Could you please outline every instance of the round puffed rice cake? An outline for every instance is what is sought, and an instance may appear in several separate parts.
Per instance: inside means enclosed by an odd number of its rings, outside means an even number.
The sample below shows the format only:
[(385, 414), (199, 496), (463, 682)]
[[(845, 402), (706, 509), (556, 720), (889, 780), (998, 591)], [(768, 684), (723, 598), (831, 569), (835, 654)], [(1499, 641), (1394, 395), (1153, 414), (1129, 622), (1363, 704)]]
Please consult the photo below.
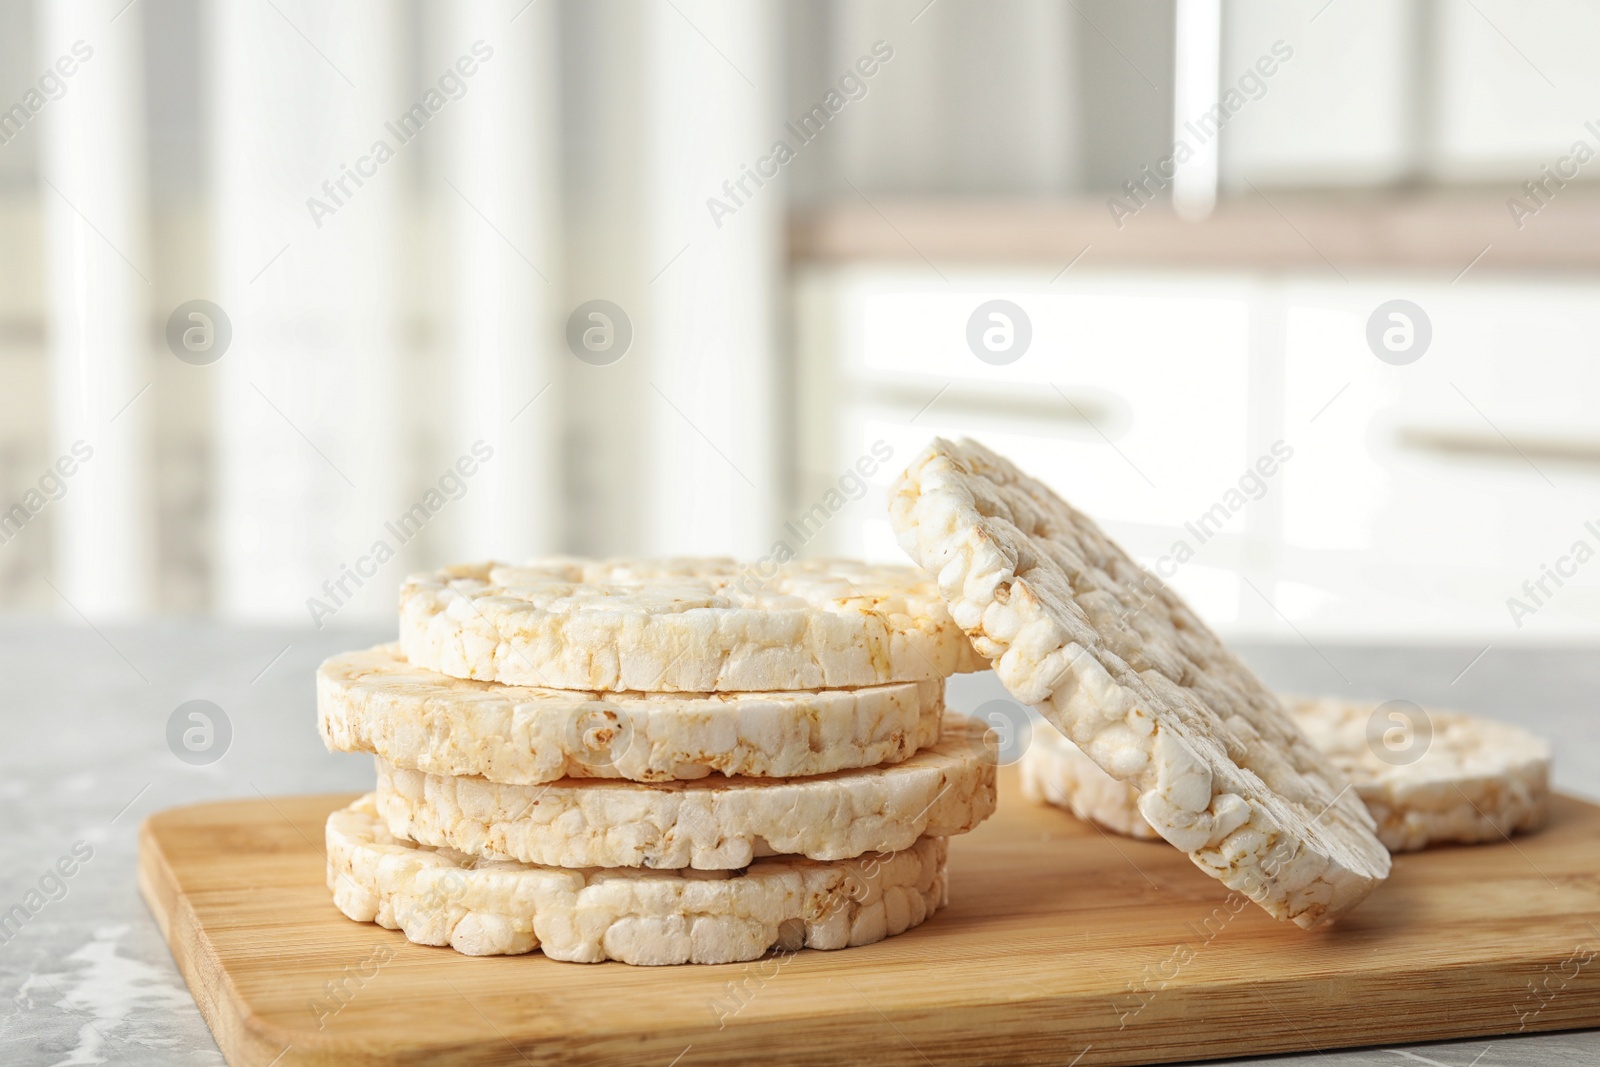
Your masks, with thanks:
[(791, 855), (826, 861), (905, 849), (924, 836), (946, 837), (968, 832), (994, 813), (996, 797), (996, 760), (978, 723), (950, 715), (940, 742), (897, 764), (791, 779), (724, 777), (650, 784), (613, 780), (566, 780), (544, 785), (505, 785), (480, 778), (435, 776), (378, 763), (376, 808), (394, 834), (429, 846), (449, 848), (486, 858), (569, 867), (738, 869), (765, 855)]
[(952, 673), (985, 669), (928, 580), (911, 568), (837, 560), (796, 560), (763, 568), (726, 559), (548, 559), (517, 566), (485, 562), (409, 577), (400, 596), (400, 636), (406, 660), (418, 667), (461, 678), (577, 690), (707, 693), (733, 691), (760, 692), (856, 687), (944, 678)]
[(737, 872), (571, 869), (479, 860), (454, 850), (429, 848), (394, 836), (382, 822), (370, 794), (331, 814), (326, 825), (327, 877), (337, 908), (350, 919), (399, 930), (415, 944), (449, 946), (467, 955), (511, 955), (540, 950), (553, 959), (588, 963), (612, 960), (639, 965), (732, 963), (759, 958), (769, 950), (834, 949), (871, 943), (915, 927), (947, 902), (946, 841), (928, 836), (895, 853), (827, 863), (792, 857), (766, 857)]
[[(1283, 696), (1284, 706), (1315, 744), (1348, 775), (1356, 792), (1376, 820), (1378, 837), (1391, 852), (1417, 851), (1433, 845), (1495, 843), (1514, 833), (1538, 830), (1549, 818), (1551, 747), (1543, 739), (1510, 725), (1457, 712), (1426, 709), (1427, 737), (1416, 744), (1416, 758), (1387, 750), (1375, 734), (1388, 724), (1377, 716), (1384, 706), (1374, 702)], [(1039, 728), (1021, 761), (1024, 789), (1032, 799), (1067, 809), (1080, 818), (1117, 833), (1145, 839), (1158, 837), (1138, 811), (1136, 788), (1112, 778), (1056, 731)]]
[(1043, 724), (1036, 724), (1019, 764), (1024, 795), (1031, 800), (1065, 809), (1080, 819), (1124, 836), (1145, 840), (1161, 840), (1159, 836), (1138, 811), (1138, 789), (1130, 783), (1112, 778), (1054, 728)]
[(1182, 850), (1204, 871), (1277, 916), (1308, 928), (1334, 918), (1362, 899), (1389, 874), (1390, 856), (1374, 834), (1374, 822), (1339, 770), (1310, 743), (1274, 697), (1174, 593), (1130, 558), (1089, 519), (1007, 460), (976, 443), (937, 440), (910, 465), (890, 492), (890, 518), (901, 545), (936, 582), (953, 615), (1014, 698), (1039, 712), (1111, 776), (1135, 784), (1140, 812), (1165, 840)]
[(714, 773), (756, 777), (798, 777), (900, 762), (938, 740), (943, 709), (943, 679), (856, 688), (789, 692), (686, 694), (609, 693), (512, 686), (454, 678), (411, 666), (394, 644), (334, 656), (323, 663), (317, 673), (319, 728), (329, 750), (369, 752), (398, 767), (442, 776), (473, 776), (512, 785), (540, 784), (563, 778), (618, 778), (647, 782), (703, 778)]

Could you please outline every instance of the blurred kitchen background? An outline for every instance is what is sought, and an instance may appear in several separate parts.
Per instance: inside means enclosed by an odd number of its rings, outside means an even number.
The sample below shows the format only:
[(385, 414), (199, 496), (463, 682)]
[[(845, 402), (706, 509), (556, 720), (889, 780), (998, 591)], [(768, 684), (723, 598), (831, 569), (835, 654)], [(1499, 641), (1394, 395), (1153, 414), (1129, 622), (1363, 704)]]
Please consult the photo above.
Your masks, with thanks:
[(465, 558), (553, 552), (769, 554), (780, 541), (798, 550), (899, 558), (884, 518), (883, 488), (932, 434), (973, 434), (1047, 479), (1164, 574), (1226, 633), (1259, 638), (1506, 643), (1600, 637), (1600, 160), (1600, 7), (1568, 0), (345, 0), (0, 0), (0, 609), (106, 623), (162, 613), (301, 625), (384, 622), (407, 570)]

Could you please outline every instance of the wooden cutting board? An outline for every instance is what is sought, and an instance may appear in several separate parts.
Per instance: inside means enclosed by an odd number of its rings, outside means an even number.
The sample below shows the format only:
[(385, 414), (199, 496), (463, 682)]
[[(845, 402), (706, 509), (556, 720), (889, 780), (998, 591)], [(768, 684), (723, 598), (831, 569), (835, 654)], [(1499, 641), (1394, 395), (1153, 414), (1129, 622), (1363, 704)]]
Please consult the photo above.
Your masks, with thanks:
[(952, 846), (949, 907), (920, 928), (873, 946), (734, 965), (656, 968), (560, 963), (538, 955), (476, 959), (407, 943), (399, 933), (349, 921), (335, 910), (324, 884), (323, 821), (349, 797), (325, 796), (215, 803), (157, 813), (141, 829), (140, 887), (226, 1058), (234, 1067), (371, 1064), (599, 1064), (656, 1067), (720, 1064), (1131, 1064), (1600, 1026), (1600, 808), (1563, 797), (1547, 831), (1509, 843), (1397, 857), (1392, 879), (1336, 928), (1307, 933), (1247, 906), (1233, 912), (1222, 888), (1169, 846), (1109, 837), (1058, 811), (1028, 804), (1007, 772), (998, 817)]

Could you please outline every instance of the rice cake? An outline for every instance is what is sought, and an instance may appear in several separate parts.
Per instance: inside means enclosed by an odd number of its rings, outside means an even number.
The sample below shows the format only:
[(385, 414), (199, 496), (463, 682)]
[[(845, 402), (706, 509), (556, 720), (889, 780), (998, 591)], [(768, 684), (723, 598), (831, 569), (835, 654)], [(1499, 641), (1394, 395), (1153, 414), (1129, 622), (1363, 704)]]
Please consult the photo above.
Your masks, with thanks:
[(1309, 928), (1335, 917), (1364, 898), (1389, 873), (1389, 855), (1375, 835), (1373, 820), (1341, 772), (1310, 743), (1266, 688), (1159, 578), (1144, 571), (1092, 522), (1046, 487), (982, 445), (935, 440), (890, 490), (890, 519), (904, 550), (933, 577), (957, 621), (1015, 699), (1033, 707), (1113, 777), (1134, 783), (1144, 819), (1206, 872), (1275, 915)]
[(1130, 783), (1112, 778), (1053, 727), (1036, 724), (1029, 743), (1019, 762), (1023, 792), (1031, 800), (1066, 809), (1081, 820), (1122, 835), (1145, 840), (1160, 840), (1159, 836), (1140, 813), (1137, 805), (1138, 789)]
[(771, 949), (836, 949), (870, 943), (917, 926), (947, 901), (946, 841), (923, 837), (901, 852), (828, 863), (784, 856), (758, 859), (742, 872), (569, 869), (479, 860), (453, 850), (428, 848), (394, 836), (379, 817), (371, 794), (330, 815), (326, 827), (327, 875), (337, 908), (351, 919), (402, 931), (413, 943), (449, 946), (470, 956), (520, 954), (539, 949), (553, 959), (591, 963), (610, 959), (632, 964), (729, 963), (758, 958)]
[(1422, 708), (1424, 736), (1413, 736), (1391, 750), (1382, 735), (1393, 727), (1383, 712), (1389, 705), (1372, 702), (1285, 696), (1284, 705), (1313, 741), (1349, 778), (1376, 821), (1378, 836), (1392, 852), (1415, 851), (1433, 844), (1497, 842), (1514, 832), (1541, 828), (1549, 816), (1552, 751), (1547, 741), (1509, 724), (1448, 710)]
[[(1284, 706), (1311, 739), (1346, 774), (1377, 823), (1377, 836), (1391, 852), (1417, 851), (1433, 845), (1499, 842), (1513, 833), (1540, 829), (1548, 818), (1551, 751), (1547, 742), (1514, 726), (1456, 712), (1427, 709), (1427, 734), (1414, 759), (1381, 754), (1382, 741), (1373, 736), (1374, 715), (1383, 706), (1373, 702), (1284, 696)], [(1022, 760), (1024, 790), (1032, 799), (1068, 809), (1077, 817), (1126, 836), (1150, 839), (1157, 836), (1138, 812), (1136, 788), (1113, 779), (1054, 730), (1040, 729)]]
[(395, 644), (335, 656), (322, 663), (317, 676), (319, 728), (329, 750), (369, 752), (396, 766), (433, 775), (472, 776), (511, 785), (539, 784), (563, 778), (620, 778), (643, 782), (702, 778), (714, 773), (755, 777), (796, 777), (900, 762), (938, 740), (943, 709), (943, 679), (846, 689), (767, 693), (658, 694), (560, 690), (457, 679), (409, 665)]
[(449, 848), (484, 858), (567, 867), (619, 867), (739, 869), (761, 856), (780, 854), (830, 860), (905, 849), (922, 836), (946, 837), (970, 831), (995, 811), (996, 762), (972, 721), (951, 715), (939, 743), (898, 764), (795, 779), (725, 777), (648, 784), (614, 780), (565, 780), (541, 786), (504, 785), (479, 778), (437, 776), (390, 766), (379, 759), (376, 807), (394, 834), (433, 847)]
[(911, 568), (837, 560), (798, 560), (772, 565), (773, 574), (727, 559), (631, 559), (585, 560), (562, 557), (515, 566), (498, 563), (465, 565), (410, 577), (400, 592), (400, 636), (406, 660), (419, 667), (460, 678), (578, 690), (670, 692), (759, 692), (854, 687), (935, 679), (986, 667), (954, 624), (931, 583)]

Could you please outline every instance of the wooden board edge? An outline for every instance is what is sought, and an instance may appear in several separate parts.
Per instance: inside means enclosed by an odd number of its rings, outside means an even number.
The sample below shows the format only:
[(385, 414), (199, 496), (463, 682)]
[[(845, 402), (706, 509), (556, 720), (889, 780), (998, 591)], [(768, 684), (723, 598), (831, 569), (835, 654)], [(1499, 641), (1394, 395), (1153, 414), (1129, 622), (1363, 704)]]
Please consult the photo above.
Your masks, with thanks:
[(295, 1057), (296, 1064), (347, 1063), (336, 1048), (320, 1047), (325, 1041), (306, 1042), (306, 1034), (276, 1026), (245, 1010), (245, 1000), (222, 963), (192, 905), (182, 893), (161, 844), (158, 824), (183, 813), (218, 805), (215, 801), (156, 812), (141, 822), (138, 834), (137, 884), (141, 896), (160, 930), (175, 964), (229, 1067), (267, 1067), (280, 1061), (291, 1046), (305, 1054), (320, 1054), (311, 1060)]
[[(960, 1011), (943, 1008), (880, 1009), (871, 1005), (830, 1016), (829, 1027), (819, 1032), (815, 1020), (790, 1020), (729, 1029), (727, 1045), (707, 1041), (703, 1030), (695, 1041), (695, 1062), (713, 1067), (737, 1067), (749, 1061), (751, 1047), (805, 1049), (805, 1054), (773, 1058), (774, 1063), (801, 1064), (849, 1062), (860, 1050), (860, 1034), (863, 1029), (884, 1028), (886, 1047), (873, 1049), (873, 1062), (895, 1067), (941, 1064), (1073, 1063), (1080, 1054), (1085, 1067), (1115, 1067), (1349, 1052), (1445, 1041), (1495, 1039), (1593, 1027), (1600, 1023), (1600, 991), (1563, 997), (1523, 1029), (1517, 1030), (1508, 999), (1506, 1026), (1484, 1026), (1482, 1014), (1454, 1013), (1420, 1020), (1379, 1014), (1334, 1018), (1290, 1020), (1263, 999), (1267, 994), (1242, 981), (1215, 986), (1215, 991), (1230, 995), (1245, 1013), (1219, 1037), (1214, 1033), (1197, 1046), (1192, 1021), (1166, 1019), (1144, 1027), (1134, 1043), (1116, 1047), (1117, 1025), (1083, 1026), (1066, 1033), (1052, 1030), (1053, 1021), (1102, 1015), (1105, 1005), (1100, 997), (1071, 995), (1033, 997)], [(663, 1032), (638, 1045), (640, 1053), (672, 1055), (697, 1036), (684, 1031), (673, 1048)], [(1295, 983), (1291, 1001), (1315, 1003), (1326, 980), (1308, 977)], [(1278, 1033), (1272, 1041), (1250, 1036), (1250, 1019), (1262, 1019)], [(1491, 965), (1475, 964), (1451, 969), (1463, 975), (1478, 971), (1492, 978), (1504, 976)], [(1500, 996), (1484, 988), (1473, 996)], [(1537, 964), (1529, 964), (1529, 977), (1537, 977)]]

